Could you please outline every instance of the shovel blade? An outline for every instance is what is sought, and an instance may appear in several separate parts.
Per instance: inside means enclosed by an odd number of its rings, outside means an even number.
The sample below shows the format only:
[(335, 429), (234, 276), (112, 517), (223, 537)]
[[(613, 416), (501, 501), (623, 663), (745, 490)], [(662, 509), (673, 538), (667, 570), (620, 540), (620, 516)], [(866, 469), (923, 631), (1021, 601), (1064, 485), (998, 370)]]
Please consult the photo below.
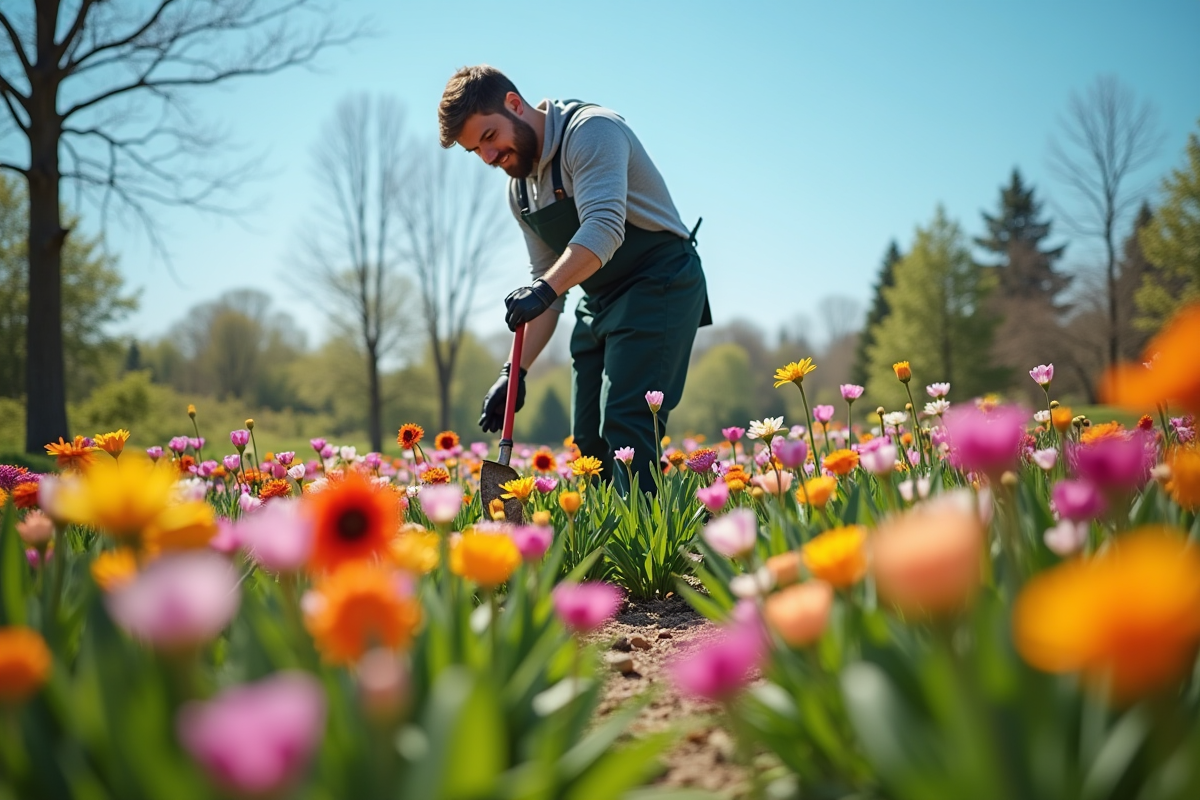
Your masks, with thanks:
[[(520, 477), (516, 471), (509, 466), (492, 461), (485, 460), (482, 464), (480, 476), (480, 489), (484, 519), (491, 519), (490, 506), (493, 500), (500, 499), (505, 492), (500, 485)], [(521, 502), (515, 498), (502, 499), (506, 520), (511, 523), (520, 524), (524, 522)]]

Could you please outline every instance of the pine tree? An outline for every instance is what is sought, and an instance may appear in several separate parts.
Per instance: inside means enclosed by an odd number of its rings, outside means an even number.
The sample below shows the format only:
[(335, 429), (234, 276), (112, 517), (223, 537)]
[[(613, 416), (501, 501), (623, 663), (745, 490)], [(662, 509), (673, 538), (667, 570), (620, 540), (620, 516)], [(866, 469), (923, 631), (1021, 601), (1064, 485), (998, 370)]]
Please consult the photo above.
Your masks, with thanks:
[(878, 280), (873, 291), (873, 299), (862, 334), (859, 339), (855, 355), (855, 361), (851, 374), (851, 381), (864, 386), (867, 381), (869, 360), (868, 349), (874, 342), (873, 333), (876, 328), (888, 315), (890, 308), (883, 292), (895, 284), (895, 266), (903, 257), (895, 240), (892, 240), (882, 262)]
[(1035, 199), (1033, 187), (1024, 185), (1018, 169), (1014, 167), (1009, 186), (1001, 188), (1000, 209), (997, 215), (982, 213), (989, 235), (975, 239), (976, 244), (999, 257), (996, 267), (998, 272), (998, 290), (1005, 296), (1023, 300), (1044, 298), (1053, 304), (1057, 295), (1070, 285), (1071, 277), (1054, 271), (1054, 264), (1064, 254), (1065, 246), (1042, 249), (1042, 242), (1050, 235), (1052, 222), (1041, 219), (1042, 203)]
[(990, 272), (973, 261), (966, 240), (958, 224), (948, 219), (940, 205), (930, 226), (918, 229), (912, 250), (894, 266), (895, 285), (882, 291), (890, 312), (874, 329), (873, 343), (869, 347), (868, 399), (872, 406), (879, 404), (893, 410), (902, 408), (907, 396), (890, 368), (895, 361), (910, 361), (915, 383), (950, 381), (954, 397), (961, 401), (1001, 387), (1007, 371), (994, 367), (989, 357), (996, 321), (988, 311), (986, 301), (995, 279)]
[(1163, 183), (1163, 203), (1156, 209), (1153, 221), (1139, 231), (1140, 243), (1152, 265), (1137, 295), (1139, 326), (1151, 330), (1156, 329), (1184, 304), (1200, 300), (1200, 136), (1192, 132), (1186, 148), (1186, 164), (1173, 172)]

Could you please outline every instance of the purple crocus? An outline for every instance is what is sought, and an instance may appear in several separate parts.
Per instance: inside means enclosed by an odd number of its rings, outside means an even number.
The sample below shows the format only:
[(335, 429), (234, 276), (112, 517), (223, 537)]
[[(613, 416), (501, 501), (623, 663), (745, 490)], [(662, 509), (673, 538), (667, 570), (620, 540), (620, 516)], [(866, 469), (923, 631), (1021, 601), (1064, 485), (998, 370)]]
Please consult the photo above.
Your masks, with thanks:
[(652, 412), (657, 413), (661, 408), (664, 401), (664, 394), (660, 391), (648, 391), (645, 396), (646, 401)]
[(226, 627), (238, 609), (240, 598), (237, 575), (228, 561), (215, 552), (194, 551), (178, 555), (164, 556), (152, 562), (128, 584), (106, 595), (105, 604), (113, 620), (131, 635), (158, 649), (170, 651), (183, 650), (211, 641)]
[(1040, 386), (1046, 390), (1051, 384), (1054, 374), (1054, 367), (1052, 363), (1047, 365), (1039, 365), (1029, 371), (1030, 377)]
[(635, 451), (633, 447), (623, 447), (615, 449), (614, 453), (614, 459), (627, 465), (631, 463), (634, 457)]
[(1081, 480), (1061, 480), (1055, 484), (1052, 490), (1053, 506), (1061, 518), (1073, 522), (1083, 522), (1095, 519), (1102, 515), (1107, 509), (1107, 503), (1103, 495), (1092, 482)]
[(540, 560), (551, 546), (553, 538), (553, 530), (550, 526), (532, 525), (521, 525), (513, 528), (509, 535), (520, 553), (523, 560), (527, 562), (534, 562)]
[(944, 414), (944, 424), (951, 447), (950, 460), (952, 465), (965, 472), (978, 472), (997, 479), (1005, 470), (1015, 470), (1018, 465), (1021, 444), (1025, 431), (1025, 421), (1029, 418), (1024, 409), (1014, 405), (1001, 405), (987, 411), (978, 408), (971, 404), (962, 404), (952, 408)]
[(246, 429), (238, 429), (230, 432), (230, 441), (240, 453), (246, 447), (250, 439), (250, 431)]
[(599, 627), (616, 614), (623, 597), (621, 590), (615, 586), (601, 582), (589, 582), (577, 584), (563, 582), (559, 584), (551, 593), (556, 613), (565, 626), (574, 633), (587, 633)]
[(859, 385), (851, 384), (844, 384), (839, 387), (843, 399), (848, 402), (852, 402), (860, 398), (864, 392), (864, 387)]
[(745, 432), (745, 428), (735, 426), (731, 426), (722, 429), (722, 434), (726, 440), (732, 443), (736, 442), (744, 436)]
[(697, 490), (697, 498), (709, 512), (715, 514), (725, 505), (729, 497), (729, 486), (723, 481), (716, 481), (710, 486), (706, 487), (702, 487)]
[(835, 412), (834, 406), (830, 405), (816, 405), (813, 409), (813, 416), (815, 420), (823, 424), (827, 424), (833, 419)]
[(301, 774), (324, 735), (326, 707), (320, 682), (306, 673), (290, 671), (277, 673), (255, 683), (236, 686), (225, 690), (209, 701), (189, 703), (180, 709), (175, 722), (179, 741), (197, 763), (201, 765), (216, 783), (238, 795), (266, 796), (279, 794)]

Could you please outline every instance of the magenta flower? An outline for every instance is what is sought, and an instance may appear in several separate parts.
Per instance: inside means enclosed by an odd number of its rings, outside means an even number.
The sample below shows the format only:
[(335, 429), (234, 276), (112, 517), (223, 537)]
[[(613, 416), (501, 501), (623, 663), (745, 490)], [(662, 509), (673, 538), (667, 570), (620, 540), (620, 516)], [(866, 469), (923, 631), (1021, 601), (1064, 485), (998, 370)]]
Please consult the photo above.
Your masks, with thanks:
[(833, 418), (835, 414), (835, 408), (831, 405), (816, 405), (813, 409), (813, 416), (815, 420), (823, 424), (829, 423)]
[(242, 544), (238, 535), (236, 523), (226, 517), (218, 517), (218, 532), (208, 543), (209, 548), (224, 555), (230, 555), (240, 549)]
[(950, 389), (950, 384), (946, 382), (942, 382), (940, 383), (934, 383), (927, 386), (926, 390), (929, 396), (935, 399), (946, 397)]
[(840, 386), (841, 397), (848, 402), (852, 402), (861, 397), (864, 391), (864, 387), (859, 385), (851, 384), (844, 384)]
[(162, 557), (152, 562), (130, 583), (106, 595), (105, 604), (114, 622), (134, 637), (158, 649), (173, 651), (201, 645), (215, 638), (228, 624), (238, 609), (240, 598), (237, 575), (228, 561), (217, 553), (206, 551), (193, 552)]
[(171, 450), (178, 454), (183, 453), (188, 447), (188, 438), (184, 436), (178, 436), (170, 439), (168, 445)]
[(729, 486), (722, 481), (715, 481), (712, 486), (706, 487), (702, 487), (697, 490), (697, 498), (706, 509), (711, 513), (715, 514), (725, 505), (729, 497)]
[(537, 476), (534, 481), (534, 489), (543, 494), (548, 494), (554, 490), (558, 484), (558, 479), (548, 476)]
[(232, 472), (236, 472), (241, 466), (241, 457), (235, 454), (223, 456), (223, 463), (226, 469)]
[(535, 526), (521, 525), (512, 529), (510, 535), (524, 561), (531, 562), (540, 560), (545, 554), (551, 545), (553, 537), (553, 529), (548, 526)]
[(453, 522), (461, 508), (463, 497), (463, 490), (461, 485), (455, 483), (424, 486), (418, 496), (422, 510), (429, 519), (436, 524), (447, 524)]
[(745, 432), (745, 428), (734, 426), (722, 428), (722, 434), (727, 441), (733, 443), (741, 439)]
[(627, 465), (631, 463), (634, 457), (635, 451), (633, 447), (623, 447), (615, 450), (614, 453), (614, 458), (619, 461)]
[(275, 459), (277, 463), (285, 467), (290, 466), (295, 458), (295, 451), (285, 451), (283, 452), (277, 453)]
[(1055, 510), (1062, 519), (1074, 522), (1085, 522), (1100, 517), (1107, 509), (1107, 502), (1095, 485), (1087, 481), (1075, 480), (1063, 480), (1056, 483), (1052, 490), (1052, 499)]
[(623, 596), (621, 590), (615, 586), (601, 582), (588, 582), (579, 584), (561, 583), (551, 592), (556, 613), (567, 628), (576, 633), (586, 633), (598, 628), (615, 615), (620, 606)]
[(1149, 480), (1150, 472), (1154, 465), (1156, 455), (1152, 437), (1140, 431), (1135, 431), (1125, 437), (1104, 439), (1088, 444), (1077, 445), (1069, 443), (1066, 450), (1068, 462), (1076, 476), (1091, 482), (1104, 492), (1121, 491), (1139, 489)]
[(715, 701), (725, 701), (748, 684), (766, 654), (766, 638), (759, 621), (754, 619), (736, 623), (717, 638), (708, 642), (674, 663), (670, 669), (673, 682), (683, 693)]
[(805, 441), (801, 439), (786, 439), (774, 444), (774, 454), (785, 468), (796, 469), (805, 462), (808, 452), (808, 447)]
[(327, 446), (327, 441), (323, 438), (314, 438), (310, 440), (310, 445), (318, 454)]
[(1040, 386), (1044, 389), (1048, 388), (1052, 381), (1054, 374), (1054, 367), (1052, 363), (1047, 365), (1039, 365), (1029, 371), (1030, 377)]
[(949, 459), (952, 465), (966, 472), (979, 472), (997, 479), (1004, 471), (1017, 469), (1028, 413), (1016, 405), (1002, 405), (985, 412), (971, 404), (963, 404), (952, 408), (944, 414), (944, 424), (951, 447)]
[(482, 458), (487, 455), (489, 448), (486, 442), (477, 442), (479, 441), (471, 443), (470, 448), (471, 452), (478, 458)]
[(664, 394), (660, 391), (648, 391), (645, 396), (646, 401), (653, 413), (657, 413), (660, 410), (664, 400)]
[(756, 513), (748, 509), (738, 508), (709, 522), (702, 531), (703, 538), (715, 551), (729, 558), (734, 558), (748, 554), (752, 551), (757, 541), (758, 527)]
[(337, 451), (333, 445), (327, 444), (318, 452), (322, 459), (330, 459), (334, 457)]
[(698, 473), (703, 473), (709, 471), (717, 458), (717, 452), (710, 448), (705, 448), (696, 451), (689, 456), (686, 461), (688, 468), (692, 471)]
[(278, 499), (268, 503), (242, 517), (236, 527), (235, 536), (246, 550), (251, 559), (268, 571), (282, 573), (298, 572), (307, 562), (312, 549), (314, 534), (311, 519), (300, 511), (299, 501)]
[(164, 449), (160, 446), (155, 446), (145, 449), (148, 456), (152, 461), (156, 461), (163, 456)]
[(245, 429), (239, 429), (230, 432), (230, 441), (240, 452), (246, 447), (250, 439), (250, 431)]
[(208, 702), (192, 702), (181, 708), (176, 719), (176, 729), (180, 743), (217, 784), (240, 795), (266, 796), (279, 793), (300, 775), (323, 737), (325, 725), (325, 699), (319, 681), (305, 673), (291, 671), (277, 673), (260, 681), (226, 689)]
[(1047, 530), (1042, 538), (1049, 549), (1061, 557), (1067, 557), (1081, 550), (1086, 542), (1089, 531), (1089, 525), (1084, 522), (1073, 522), (1064, 518), (1054, 527)]
[(867, 472), (880, 477), (885, 477), (891, 475), (895, 469), (898, 453), (898, 449), (887, 436), (875, 438), (858, 446), (858, 452), (860, 460), (860, 466)]
[(204, 437), (192, 437), (187, 440), (192, 449), (198, 452), (202, 449), (206, 441)]

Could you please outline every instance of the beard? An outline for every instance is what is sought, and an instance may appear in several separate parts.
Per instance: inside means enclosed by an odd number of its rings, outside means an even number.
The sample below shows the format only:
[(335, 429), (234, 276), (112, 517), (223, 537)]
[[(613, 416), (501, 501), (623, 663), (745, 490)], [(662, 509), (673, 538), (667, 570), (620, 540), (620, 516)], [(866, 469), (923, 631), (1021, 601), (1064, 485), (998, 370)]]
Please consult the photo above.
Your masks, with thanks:
[(525, 179), (532, 173), (534, 165), (540, 155), (537, 150), (537, 137), (531, 125), (513, 114), (506, 107), (502, 112), (513, 124), (513, 140), (514, 147), (510, 150), (512, 157), (509, 164), (501, 167), (510, 177), (518, 179)]

